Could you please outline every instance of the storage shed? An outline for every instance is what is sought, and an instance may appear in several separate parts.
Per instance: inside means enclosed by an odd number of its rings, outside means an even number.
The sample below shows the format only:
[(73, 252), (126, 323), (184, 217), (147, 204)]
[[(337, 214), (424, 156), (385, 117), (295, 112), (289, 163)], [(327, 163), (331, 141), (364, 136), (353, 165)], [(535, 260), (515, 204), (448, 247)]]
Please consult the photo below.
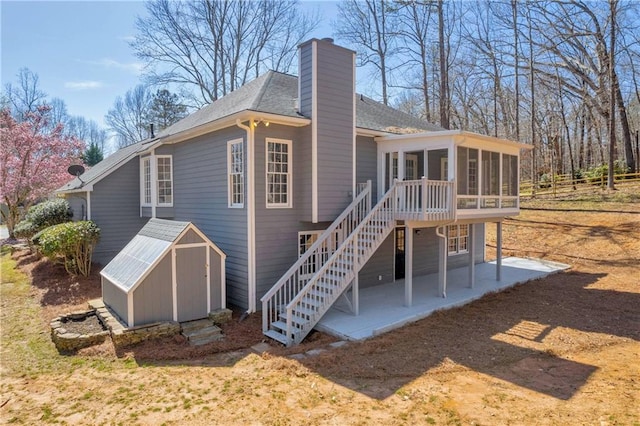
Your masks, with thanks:
[(152, 218), (101, 272), (103, 302), (130, 327), (162, 321), (175, 321), (182, 322), (205, 318), (212, 311), (225, 308), (225, 254), (190, 222), (182, 222)]

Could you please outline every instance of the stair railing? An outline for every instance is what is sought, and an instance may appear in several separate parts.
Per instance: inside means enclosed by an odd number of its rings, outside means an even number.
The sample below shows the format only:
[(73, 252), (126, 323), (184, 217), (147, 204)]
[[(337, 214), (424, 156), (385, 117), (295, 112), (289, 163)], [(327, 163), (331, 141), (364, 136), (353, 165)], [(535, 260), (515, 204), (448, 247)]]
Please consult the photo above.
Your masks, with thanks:
[[(384, 196), (326, 262), (286, 306), (286, 332), (287, 346), (301, 341), (347, 287), (361, 268), (395, 226), (395, 204), (397, 200), (397, 187), (395, 184)], [(302, 327), (293, 328), (293, 310), (302, 308), (312, 311), (307, 316), (305, 323)], [(313, 292), (322, 293), (332, 296), (323, 298), (312, 305), (302, 301)], [(334, 276), (329, 276), (328, 271), (333, 272)]]
[(353, 201), (301, 256), (262, 298), (263, 332), (267, 331), (272, 323), (278, 320), (279, 314), (284, 308), (300, 291), (306, 285), (308, 280), (318, 269), (318, 264), (324, 263), (363, 220), (371, 210), (371, 181), (367, 180), (366, 184), (358, 184), (356, 197)]

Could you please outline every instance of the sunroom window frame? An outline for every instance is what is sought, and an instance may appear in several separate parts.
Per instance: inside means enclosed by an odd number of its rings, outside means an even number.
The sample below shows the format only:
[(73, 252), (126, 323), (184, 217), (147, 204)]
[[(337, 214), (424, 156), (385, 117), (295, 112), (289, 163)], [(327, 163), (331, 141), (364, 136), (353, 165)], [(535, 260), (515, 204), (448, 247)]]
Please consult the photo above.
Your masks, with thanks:
[[(227, 181), (228, 203), (228, 208), (244, 208), (245, 198), (245, 177), (244, 175), (246, 167), (245, 166), (246, 162), (244, 152), (244, 141), (241, 137), (227, 142)], [(241, 148), (241, 172), (233, 172), (234, 167), (233, 149), (231, 148), (235, 145), (239, 145)], [(241, 202), (234, 202), (235, 196), (234, 187), (235, 189), (233, 178), (234, 174), (240, 176), (241, 182)]]
[[(173, 162), (172, 155), (155, 155), (155, 174), (156, 200), (156, 206), (161, 207), (173, 207), (174, 196), (173, 169)], [(159, 167), (159, 159), (166, 159), (169, 158), (169, 166), (170, 180), (169, 178), (171, 193), (171, 202), (160, 203), (160, 190)]]

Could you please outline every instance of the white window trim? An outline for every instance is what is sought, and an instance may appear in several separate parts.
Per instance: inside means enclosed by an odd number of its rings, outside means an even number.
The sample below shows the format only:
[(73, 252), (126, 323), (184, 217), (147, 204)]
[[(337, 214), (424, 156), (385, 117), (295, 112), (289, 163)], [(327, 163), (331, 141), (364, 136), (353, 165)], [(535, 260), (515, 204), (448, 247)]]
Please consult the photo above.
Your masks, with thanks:
[[(244, 142), (242, 138), (238, 138), (227, 142), (227, 177), (228, 207), (231, 208), (244, 208), (245, 190), (245, 180), (244, 176), (245, 168), (244, 146)], [(240, 144), (242, 148), (242, 170), (241, 174), (242, 180), (242, 203), (233, 203), (233, 198), (232, 172), (232, 159), (231, 155), (232, 151), (232, 145)]]
[[(174, 175), (173, 170), (173, 166), (172, 155), (157, 155), (154, 156), (156, 164), (155, 170), (156, 172), (154, 177), (153, 175), (153, 183), (156, 187), (156, 206), (163, 207), (173, 207), (173, 202), (175, 194), (174, 188), (173, 177)], [(171, 203), (162, 203), (158, 202), (159, 194), (159, 189), (158, 168), (157, 163), (160, 158), (169, 158), (170, 170), (171, 180), (170, 178), (171, 188)]]
[[(469, 235), (470, 229), (468, 224), (447, 225), (447, 250), (448, 256), (454, 256), (469, 253)], [(467, 230), (466, 241), (466, 247), (462, 250), (460, 240), (461, 242), (460, 227), (465, 225)], [(456, 244), (456, 248), (453, 252), (449, 250), (449, 241), (453, 238), (455, 238)]]
[(151, 174), (151, 156), (140, 157), (140, 202), (142, 207), (151, 207), (153, 201), (151, 196), (149, 202), (146, 201), (146, 189), (145, 182), (146, 184), (145, 175), (145, 163), (149, 161), (149, 167), (150, 177), (149, 182), (150, 188), (149, 186), (149, 191), (151, 194), (151, 186), (153, 183), (153, 177)]
[[(293, 204), (292, 202), (293, 186), (292, 176), (293, 166), (293, 162), (292, 141), (288, 140), (272, 138), (265, 138), (265, 196), (266, 208), (292, 208)], [(268, 146), (269, 143), (273, 143), (286, 144), (288, 147), (288, 161), (287, 184), (287, 203), (269, 203), (269, 194), (268, 173), (269, 175), (268, 166), (268, 155), (269, 157)]]

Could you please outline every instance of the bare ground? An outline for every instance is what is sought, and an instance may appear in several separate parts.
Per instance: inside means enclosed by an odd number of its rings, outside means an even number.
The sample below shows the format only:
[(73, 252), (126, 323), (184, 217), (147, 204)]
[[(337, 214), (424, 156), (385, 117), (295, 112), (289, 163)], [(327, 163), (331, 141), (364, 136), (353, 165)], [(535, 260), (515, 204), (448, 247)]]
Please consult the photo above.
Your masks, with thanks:
[[(120, 424), (502, 424), (526, 425), (537, 424), (640, 425), (640, 204), (611, 202), (606, 199), (591, 201), (526, 202), (520, 216), (504, 222), (504, 254), (549, 259), (573, 265), (571, 270), (485, 297), (466, 306), (437, 313), (421, 321), (376, 338), (294, 361), (286, 355), (328, 345), (333, 339), (319, 333), (302, 347), (291, 349), (276, 347), (260, 356), (246, 348), (262, 340), (257, 315), (230, 325), (224, 332), (229, 336), (224, 344), (194, 349), (177, 340), (149, 343), (115, 354), (109, 343), (69, 358), (56, 354), (48, 340), (46, 324), (51, 317), (85, 304), (83, 299), (100, 295), (97, 281), (71, 280), (24, 256), (17, 258), (23, 269), (32, 273), (34, 283), (27, 298), (13, 298), (3, 277), (1, 398), (0, 421), (17, 423)], [(7, 330), (8, 316), (30, 315), (39, 321)], [(489, 227), (489, 258), (492, 254), (493, 227)]]

